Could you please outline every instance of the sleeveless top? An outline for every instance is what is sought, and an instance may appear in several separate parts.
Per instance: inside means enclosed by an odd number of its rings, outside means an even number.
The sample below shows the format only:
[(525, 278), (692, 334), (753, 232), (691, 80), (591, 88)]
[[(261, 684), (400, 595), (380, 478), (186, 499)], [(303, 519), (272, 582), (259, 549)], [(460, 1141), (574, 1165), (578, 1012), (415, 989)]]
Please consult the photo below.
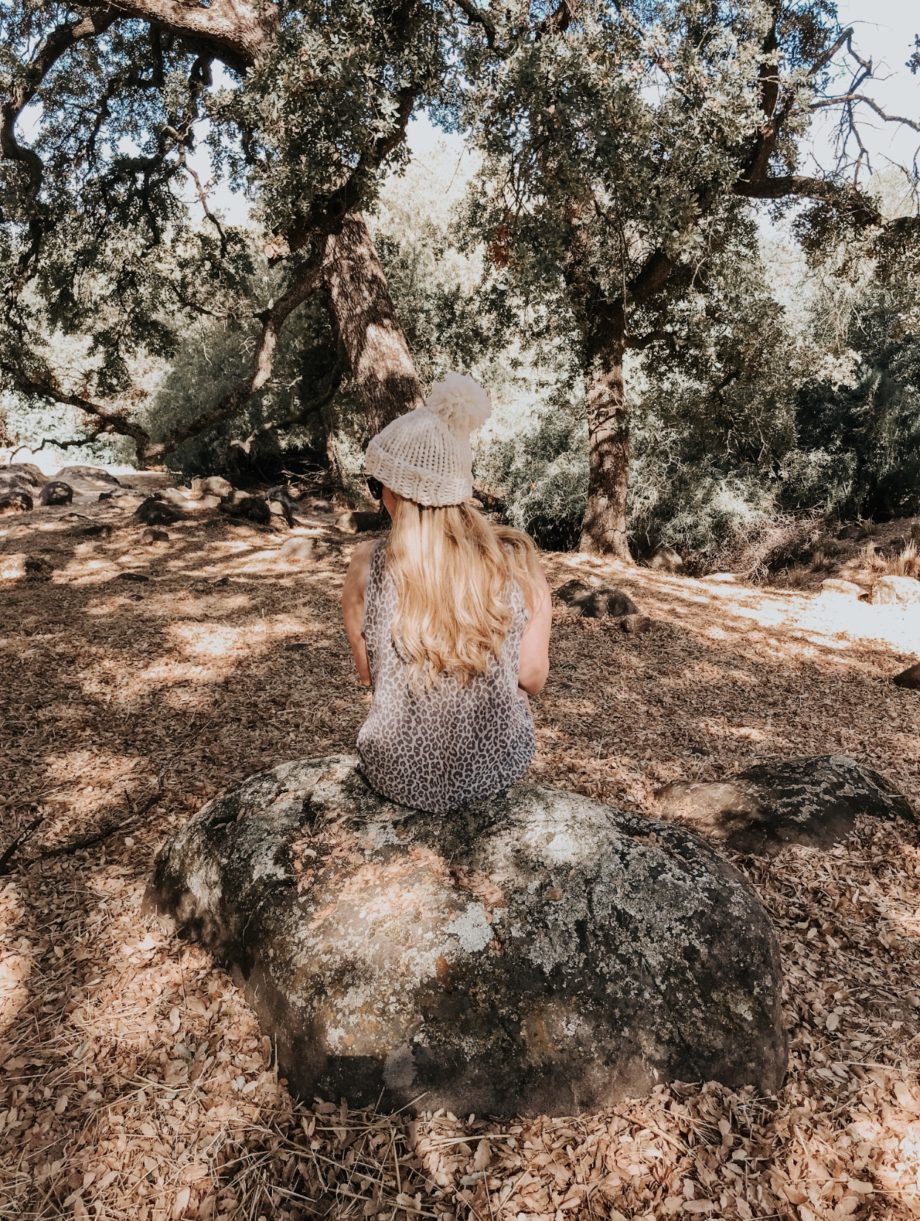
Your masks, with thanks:
[(518, 688), (520, 640), (529, 615), (518, 583), (510, 582), (512, 621), (498, 657), (492, 657), (485, 673), (476, 676), (463, 688), (454, 676), (441, 673), (431, 688), (411, 686), (410, 665), (399, 655), (390, 632), (399, 607), (396, 586), (386, 567), (385, 540), (380, 540), (371, 552), (366, 585), (363, 626), (373, 690), (372, 709), (358, 732), (357, 746), (363, 772), (373, 789), (399, 804), (431, 812), (447, 811), (497, 793), (516, 781), (527, 770), (535, 752), (534, 724), (527, 699)]

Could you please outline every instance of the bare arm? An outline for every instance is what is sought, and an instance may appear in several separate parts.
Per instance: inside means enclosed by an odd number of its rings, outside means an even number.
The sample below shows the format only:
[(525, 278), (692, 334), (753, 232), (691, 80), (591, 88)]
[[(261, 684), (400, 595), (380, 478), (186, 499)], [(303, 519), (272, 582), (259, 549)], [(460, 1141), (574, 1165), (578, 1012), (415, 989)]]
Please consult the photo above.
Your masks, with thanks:
[(521, 640), (518, 684), (526, 693), (537, 695), (543, 690), (549, 671), (549, 643), (552, 617), (551, 594), (545, 576), (541, 571), (535, 586), (535, 605)]
[(364, 542), (355, 547), (344, 581), (341, 601), (344, 624), (354, 660), (359, 682), (366, 687), (372, 684), (365, 642), (362, 632), (365, 592), (369, 559), (374, 542)]

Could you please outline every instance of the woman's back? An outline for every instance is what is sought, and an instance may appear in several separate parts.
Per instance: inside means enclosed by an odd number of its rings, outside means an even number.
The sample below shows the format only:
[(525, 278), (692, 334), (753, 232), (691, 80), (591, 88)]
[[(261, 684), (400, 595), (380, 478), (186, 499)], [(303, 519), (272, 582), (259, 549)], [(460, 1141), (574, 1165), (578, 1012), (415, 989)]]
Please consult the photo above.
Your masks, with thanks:
[(521, 637), (529, 617), (525, 597), (518, 583), (509, 576), (508, 591), (512, 617), (498, 654), (492, 657), (485, 671), (463, 684), (453, 674), (441, 672), (430, 686), (419, 682), (417, 670), (399, 651), (392, 631), (400, 609), (396, 585), (388, 570), (386, 540), (381, 540), (370, 553), (364, 599), (363, 631), (373, 688), (373, 705), (358, 734), (358, 748), (368, 781), (381, 793), (399, 803), (431, 811), (448, 810), (492, 794), (517, 780), (527, 769), (535, 752), (534, 727), (527, 699), (517, 686)]

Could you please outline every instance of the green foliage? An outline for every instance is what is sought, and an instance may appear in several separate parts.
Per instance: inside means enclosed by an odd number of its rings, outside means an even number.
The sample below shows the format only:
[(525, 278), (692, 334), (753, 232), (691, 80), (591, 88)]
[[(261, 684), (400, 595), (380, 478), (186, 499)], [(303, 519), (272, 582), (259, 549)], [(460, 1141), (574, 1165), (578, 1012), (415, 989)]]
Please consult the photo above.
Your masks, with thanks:
[[(546, 396), (522, 419), (523, 412), (514, 410), (513, 402), (507, 415), (515, 424), (480, 444), (477, 455), (476, 474), (485, 486), (498, 489), (506, 506), (505, 515), (509, 523), (528, 532), (542, 548), (569, 549), (577, 545), (587, 494), (587, 429), (576, 397), (573, 403), (557, 393)], [(526, 386), (516, 405), (521, 407), (521, 400), (527, 392)]]

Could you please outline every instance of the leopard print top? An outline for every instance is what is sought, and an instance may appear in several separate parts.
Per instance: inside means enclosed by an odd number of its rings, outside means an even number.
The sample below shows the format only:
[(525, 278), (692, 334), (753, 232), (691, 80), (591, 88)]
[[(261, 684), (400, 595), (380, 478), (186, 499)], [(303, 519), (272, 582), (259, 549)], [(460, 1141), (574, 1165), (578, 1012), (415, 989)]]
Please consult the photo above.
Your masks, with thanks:
[(386, 570), (386, 540), (381, 540), (371, 552), (365, 594), (363, 629), (373, 688), (372, 710), (359, 730), (357, 745), (363, 771), (371, 786), (384, 796), (400, 804), (432, 812), (448, 811), (499, 792), (524, 775), (535, 753), (534, 725), (527, 698), (518, 687), (520, 641), (528, 616), (523, 594), (516, 582), (511, 585), (512, 622), (498, 658), (493, 658), (486, 672), (474, 678), (464, 689), (453, 676), (441, 674), (431, 689), (418, 690), (410, 683), (409, 664), (400, 656), (392, 638), (392, 624), (399, 608), (396, 586)]

